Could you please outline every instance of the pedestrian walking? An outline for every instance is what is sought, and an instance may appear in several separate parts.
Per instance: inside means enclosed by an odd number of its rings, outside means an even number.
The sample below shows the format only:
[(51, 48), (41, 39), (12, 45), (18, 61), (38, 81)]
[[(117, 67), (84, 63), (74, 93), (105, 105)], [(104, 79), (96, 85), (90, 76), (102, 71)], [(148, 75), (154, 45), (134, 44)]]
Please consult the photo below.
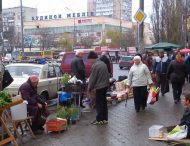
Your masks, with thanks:
[(153, 82), (152, 81), (149, 69), (148, 68), (143, 62), (142, 64), (141, 57), (139, 56), (135, 56), (133, 60), (134, 60), (134, 64), (133, 65), (130, 69), (128, 77), (128, 85), (127, 83), (128, 88), (131, 88), (132, 86), (133, 90), (134, 102), (136, 112), (139, 112), (141, 107), (143, 111), (144, 110), (147, 104), (147, 85), (149, 84), (151, 86)]
[(182, 60), (182, 55), (178, 52), (176, 55), (176, 59), (172, 61), (171, 62), (168, 68), (167, 75), (167, 77), (171, 82), (173, 90), (173, 96), (175, 104), (176, 104), (180, 101), (180, 97), (182, 92), (182, 88), (185, 82), (185, 79), (187, 75), (187, 71), (186, 66), (183, 59)]
[(109, 84), (109, 75), (107, 67), (105, 63), (100, 60), (95, 52), (91, 51), (88, 56), (89, 62), (90, 62), (94, 65), (92, 65), (91, 73), (89, 79), (88, 88), (88, 92), (89, 94), (93, 91), (95, 90), (96, 106), (96, 109), (97, 113), (96, 120), (92, 122), (92, 124), (99, 125), (103, 124), (107, 124), (108, 122), (108, 112), (107, 105), (106, 94)]
[(169, 61), (167, 56), (164, 56), (164, 50), (159, 50), (159, 56), (155, 58), (155, 62), (153, 68), (153, 73), (155, 77), (156, 75), (156, 86), (159, 87), (160, 87), (162, 96), (164, 96), (165, 93), (169, 92), (169, 83), (167, 79), (167, 76), (166, 75), (169, 64)]
[(187, 81), (190, 82), (190, 55), (187, 55), (185, 59), (185, 63), (187, 68), (188, 73), (187, 77)]

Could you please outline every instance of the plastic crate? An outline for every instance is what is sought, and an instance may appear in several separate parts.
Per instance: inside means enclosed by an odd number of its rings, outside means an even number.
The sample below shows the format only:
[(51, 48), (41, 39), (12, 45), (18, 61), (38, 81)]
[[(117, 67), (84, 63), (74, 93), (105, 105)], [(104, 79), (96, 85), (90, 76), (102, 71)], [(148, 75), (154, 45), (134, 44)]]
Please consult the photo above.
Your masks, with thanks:
[(48, 133), (50, 131), (55, 132), (59, 132), (67, 129), (67, 120), (66, 119), (58, 118), (55, 120), (51, 121), (47, 121), (46, 124), (46, 129)]

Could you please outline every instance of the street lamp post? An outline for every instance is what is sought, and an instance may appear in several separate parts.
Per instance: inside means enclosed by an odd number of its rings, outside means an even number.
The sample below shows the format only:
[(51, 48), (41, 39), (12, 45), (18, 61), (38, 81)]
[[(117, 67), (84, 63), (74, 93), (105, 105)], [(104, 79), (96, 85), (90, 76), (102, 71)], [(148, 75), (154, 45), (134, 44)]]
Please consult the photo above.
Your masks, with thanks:
[[(23, 33), (23, 11), (22, 0), (20, 0), (20, 9), (21, 23), (21, 44), (22, 52), (24, 52), (24, 46)], [(24, 55), (24, 53), (21, 54)], [(23, 56), (22, 55), (22, 57), (23, 57)]]
[[(74, 17), (74, 24), (73, 28), (74, 26), (73, 35), (73, 47), (72, 45), (73, 52), (76, 47), (76, 28), (75, 19), (75, 15)], [(65, 8), (73, 13), (75, 12), (71, 9), (67, 7), (65, 7)]]

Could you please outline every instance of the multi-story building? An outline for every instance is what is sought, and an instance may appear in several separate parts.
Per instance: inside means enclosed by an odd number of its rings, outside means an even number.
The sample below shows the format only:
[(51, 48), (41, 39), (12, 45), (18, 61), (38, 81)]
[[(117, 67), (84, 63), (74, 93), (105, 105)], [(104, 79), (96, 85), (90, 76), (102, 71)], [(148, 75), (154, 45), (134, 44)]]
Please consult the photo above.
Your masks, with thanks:
[[(19, 31), (20, 33), (21, 27), (21, 11), (20, 7), (15, 7), (11, 8), (7, 8), (2, 10), (3, 22), (4, 31), (6, 31), (10, 26), (14, 26), (16, 31)], [(23, 21), (28, 21), (32, 20), (32, 16), (36, 16), (37, 14), (37, 8), (25, 7), (23, 5)]]
[[(114, 30), (120, 32), (120, 29), (122, 29), (122, 33), (125, 33), (133, 29), (133, 28), (136, 24), (135, 22), (135, 24), (131, 21), (123, 21), (121, 26), (120, 24), (120, 20), (112, 18), (100, 16), (92, 16), (88, 17), (60, 19), (56, 19), (36, 20), (28, 21), (24, 23), (24, 36), (26, 39), (26, 45), (27, 47), (27, 42), (31, 42), (32, 47), (39, 47), (40, 43), (38, 38), (42, 39), (43, 36), (47, 37), (43, 39), (48, 39), (48, 35), (57, 40), (65, 33), (69, 34), (72, 39), (75, 35), (76, 39), (76, 43), (79, 42), (82, 37), (91, 37), (93, 38), (94, 46), (99, 46), (102, 40), (105, 36), (106, 32), (110, 30)], [(145, 42), (146, 44), (150, 44), (150, 40), (149, 29), (150, 31), (149, 25), (145, 24), (145, 27), (147, 27), (145, 34), (146, 38)]]
[(132, 21), (132, 0), (88, 0), (87, 8), (89, 12), (95, 12), (93, 13), (97, 16), (106, 16), (114, 18), (121, 19), (125, 20)]

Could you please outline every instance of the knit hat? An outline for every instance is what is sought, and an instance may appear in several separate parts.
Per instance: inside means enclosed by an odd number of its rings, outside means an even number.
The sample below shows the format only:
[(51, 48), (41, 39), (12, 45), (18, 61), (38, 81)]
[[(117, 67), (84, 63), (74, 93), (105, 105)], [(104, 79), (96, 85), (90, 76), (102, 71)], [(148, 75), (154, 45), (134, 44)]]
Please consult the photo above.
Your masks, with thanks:
[(31, 75), (29, 78), (32, 83), (38, 82), (39, 80), (38, 76), (36, 75)]
[(94, 51), (90, 51), (87, 58), (90, 59), (97, 59), (98, 57), (98, 56)]

